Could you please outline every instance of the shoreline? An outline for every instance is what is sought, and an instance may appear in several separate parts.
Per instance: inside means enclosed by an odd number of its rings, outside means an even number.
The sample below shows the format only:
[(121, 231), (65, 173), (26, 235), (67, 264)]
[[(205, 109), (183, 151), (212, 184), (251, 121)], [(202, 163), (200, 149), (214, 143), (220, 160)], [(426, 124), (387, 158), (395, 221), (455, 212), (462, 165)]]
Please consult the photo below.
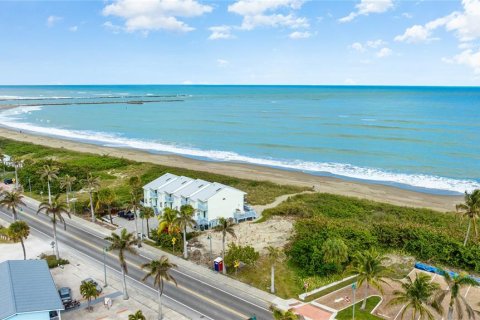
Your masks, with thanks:
[(63, 148), (74, 151), (98, 154), (105, 154), (140, 162), (148, 162), (166, 166), (184, 168), (198, 171), (202, 171), (251, 180), (265, 180), (280, 184), (287, 184), (301, 186), (314, 187), (316, 192), (322, 192), (355, 197), (404, 206), (428, 208), (445, 212), (455, 210), (455, 204), (463, 202), (463, 195), (445, 195), (431, 194), (408, 190), (393, 186), (348, 180), (334, 177), (319, 176), (301, 172), (285, 170), (251, 164), (247, 164), (227, 162), (218, 162), (199, 160), (171, 154), (156, 154), (141, 150), (104, 146), (64, 139), (18, 131), (4, 127), (0, 127), (0, 135), (4, 138), (56, 148)]

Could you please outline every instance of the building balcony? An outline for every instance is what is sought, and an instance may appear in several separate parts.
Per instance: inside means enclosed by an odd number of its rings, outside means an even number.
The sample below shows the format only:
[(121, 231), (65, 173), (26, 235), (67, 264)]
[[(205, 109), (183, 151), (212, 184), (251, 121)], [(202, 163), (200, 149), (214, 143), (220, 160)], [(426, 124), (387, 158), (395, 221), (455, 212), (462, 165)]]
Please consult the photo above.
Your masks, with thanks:
[(245, 206), (246, 211), (236, 211), (234, 214), (234, 218), (237, 223), (240, 222), (249, 220), (253, 220), (257, 218), (257, 214), (255, 210), (253, 208)]
[(208, 206), (207, 204), (202, 202), (198, 202), (198, 205), (197, 210), (202, 211), (208, 211)]

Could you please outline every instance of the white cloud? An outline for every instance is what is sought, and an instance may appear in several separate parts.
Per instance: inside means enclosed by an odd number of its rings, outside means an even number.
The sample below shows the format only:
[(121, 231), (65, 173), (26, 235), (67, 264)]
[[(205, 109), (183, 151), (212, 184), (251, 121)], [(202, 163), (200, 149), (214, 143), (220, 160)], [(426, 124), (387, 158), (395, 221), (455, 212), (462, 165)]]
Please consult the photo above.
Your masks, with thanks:
[(301, 28), (308, 28), (309, 24), (308, 19), (304, 17), (297, 17), (291, 12), (288, 14), (281, 14), (274, 12), (279, 9), (296, 10), (300, 9), (304, 1), (300, 0), (239, 0), (228, 6), (228, 11), (243, 16), (243, 20), (240, 28), (246, 30), (251, 30), (257, 27), (286, 27), (294, 29)]
[(476, 53), (473, 49), (468, 49), (455, 56), (452, 58), (442, 58), (442, 62), (443, 61), (447, 63), (454, 63), (467, 66), (473, 69), (474, 73), (476, 74), (480, 74), (480, 51), (479, 49)]
[(359, 52), (363, 52), (367, 50), (366, 49), (361, 43), (357, 42), (356, 42), (352, 44), (351, 43), (350, 48), (351, 48)]
[(403, 12), (405, 13), (402, 13), (402, 17), (406, 18), (407, 19), (412, 19), (413, 17), (413, 15), (407, 12)]
[(224, 59), (217, 59), (217, 65), (220, 67), (226, 67), (229, 63), (230, 62)]
[(376, 53), (376, 56), (379, 58), (384, 58), (389, 56), (394, 52), (389, 48), (385, 47), (381, 49)]
[(429, 22), (424, 25), (415, 25), (409, 28), (401, 35), (395, 37), (395, 41), (412, 42), (426, 42), (435, 39), (431, 37), (434, 30), (438, 29), (440, 27), (444, 27), (447, 31), (451, 31), (455, 33), (458, 39), (462, 42), (468, 42), (480, 38), (480, 0), (463, 0), (462, 2), (464, 11), (462, 12), (455, 11), (445, 16)]
[(378, 48), (387, 44), (386, 42), (380, 39), (376, 39), (378, 40), (371, 40), (366, 42), (366, 45), (371, 48)]
[(78, 26), (71, 26), (69, 29), (69, 31), (74, 32), (78, 31)]
[(148, 33), (153, 30), (163, 30), (187, 32), (195, 29), (177, 18), (186, 18), (200, 16), (213, 10), (212, 6), (204, 5), (195, 0), (144, 0), (140, 1), (136, 0), (116, 0), (115, 2), (107, 5), (103, 10), (104, 16), (116, 16), (124, 19), (125, 23), (124, 30), (128, 32), (140, 31)]
[(52, 27), (58, 22), (62, 20), (63, 20), (63, 18), (58, 16), (57, 16), (52, 15), (47, 18), (46, 24), (48, 27)]
[(227, 39), (232, 39), (236, 37), (231, 33), (233, 27), (225, 25), (221, 25), (223, 26), (213, 26), (208, 29), (212, 32), (208, 39), (212, 40)]
[(122, 26), (116, 25), (109, 21), (106, 21), (103, 25), (106, 29), (113, 33), (117, 34), (124, 30), (124, 28)]
[(295, 31), (291, 33), (290, 33), (289, 37), (296, 40), (299, 39), (303, 39), (310, 38), (312, 34), (309, 32), (307, 31), (303, 32)]
[(357, 17), (361, 15), (368, 15), (372, 13), (382, 13), (387, 11), (393, 7), (393, 0), (361, 0), (356, 6), (356, 11), (352, 12), (348, 15), (337, 20), (342, 23), (349, 22), (353, 20)]

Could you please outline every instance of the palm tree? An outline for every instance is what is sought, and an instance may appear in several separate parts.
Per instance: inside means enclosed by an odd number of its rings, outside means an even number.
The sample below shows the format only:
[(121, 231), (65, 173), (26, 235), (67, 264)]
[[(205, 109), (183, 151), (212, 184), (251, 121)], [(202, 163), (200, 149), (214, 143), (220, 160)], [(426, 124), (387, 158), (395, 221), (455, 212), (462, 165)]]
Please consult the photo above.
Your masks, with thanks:
[(365, 309), (370, 286), (374, 287), (383, 294), (382, 284), (389, 284), (383, 279), (387, 278), (387, 272), (390, 270), (381, 264), (387, 259), (383, 255), (378, 252), (372, 247), (370, 250), (358, 253), (354, 256), (352, 264), (347, 272), (357, 275), (358, 287), (361, 287), (365, 282), (365, 298), (362, 303), (361, 310)]
[(92, 299), (96, 299), (100, 294), (97, 290), (96, 286), (93, 282), (89, 281), (85, 281), (87, 282), (83, 282), (80, 286), (80, 292), (83, 298), (88, 300), (87, 301), (87, 309), (92, 311), (92, 307), (90, 305)]
[(110, 223), (113, 224), (113, 221), (111, 213), (112, 209), (112, 206), (116, 200), (116, 196), (113, 190), (109, 188), (100, 189), (97, 195), (97, 200), (96, 209), (98, 210), (101, 206), (105, 206), (107, 208), (108, 216), (109, 214)]
[(439, 304), (443, 301), (447, 294), (450, 294), (450, 298), (448, 311), (447, 318), (449, 320), (453, 320), (454, 310), (456, 313), (456, 319), (460, 320), (463, 319), (463, 311), (464, 307), (467, 312), (468, 319), (475, 319), (475, 312), (466, 300), (465, 297), (460, 294), (460, 290), (465, 286), (478, 286), (478, 282), (466, 274), (454, 275), (442, 270), (441, 274), (444, 278), (448, 286), (448, 290), (442, 290), (442, 291), (437, 300)]
[(26, 259), (26, 252), (24, 242), (28, 237), (30, 232), (30, 229), (28, 225), (25, 221), (15, 221), (9, 226), (8, 231), (8, 235), (10, 239), (14, 242), (20, 242), (22, 246), (24, 258), (25, 261)]
[(24, 196), (20, 190), (15, 190), (9, 191), (5, 190), (1, 192), (0, 197), (1, 198), (0, 202), (0, 206), (3, 206), (12, 211), (14, 221), (17, 221), (18, 217), (17, 216), (16, 208), (20, 206), (21, 205), (25, 206), (25, 203), (23, 201)]
[(476, 238), (478, 236), (477, 221), (480, 215), (480, 189), (476, 189), (471, 193), (465, 192), (464, 203), (462, 204), (457, 204), (456, 207), (457, 213), (461, 214), (462, 216), (468, 218), (468, 226), (464, 242), (465, 247), (469, 238), (471, 228), (472, 224)]
[(53, 236), (54, 240), (56, 260), (60, 259), (58, 245), (56, 227), (58, 221), (62, 222), (66, 231), (66, 224), (64, 219), (63, 214), (67, 214), (68, 217), (71, 218), (70, 213), (65, 202), (64, 202), (59, 199), (60, 195), (56, 195), (52, 202), (45, 202), (40, 203), (37, 214), (43, 211), (47, 216), (51, 215), (51, 219), (53, 227)]
[(44, 165), (42, 169), (39, 172), (40, 176), (41, 174), (41, 179), (45, 179), (47, 181), (48, 193), (48, 199), (50, 204), (52, 203), (51, 192), (51, 188), (50, 183), (59, 177), (57, 175), (59, 170), (57, 167), (49, 165)]
[(133, 314), (131, 314), (128, 316), (128, 320), (146, 320), (146, 317), (144, 316), (142, 311), (141, 310), (137, 310), (137, 312)]
[(275, 264), (280, 261), (284, 259), (285, 256), (281, 249), (273, 247), (274, 246), (268, 246), (267, 248), (268, 254), (268, 258), (270, 262), (271, 268), (271, 293), (275, 293)]
[(158, 233), (160, 234), (166, 229), (169, 234), (173, 234), (177, 231), (177, 227), (175, 223), (175, 221), (179, 213), (177, 210), (169, 208), (165, 208), (162, 215), (158, 217), (159, 221), (158, 229)]
[(76, 180), (76, 177), (75, 177), (67, 174), (59, 178), (60, 183), (60, 187), (66, 191), (66, 201), (69, 209), (70, 211), (70, 203), (69, 194), (71, 193), (73, 184)]
[(123, 299), (128, 300), (129, 298), (127, 290), (126, 279), (126, 274), (128, 274), (127, 264), (125, 258), (125, 252), (129, 252), (136, 255), (137, 253), (133, 246), (137, 244), (138, 240), (132, 233), (128, 233), (124, 227), (119, 235), (113, 232), (112, 232), (111, 236), (105, 238), (105, 240), (110, 241), (111, 243), (107, 250), (118, 251), (118, 256), (122, 273), (123, 279)]
[(100, 187), (100, 180), (98, 177), (94, 177), (91, 173), (89, 173), (86, 179), (83, 180), (84, 185), (88, 192), (90, 201), (91, 217), (91, 221), (95, 223), (95, 216), (93, 202), (93, 195), (94, 191)]
[(140, 218), (145, 219), (146, 219), (147, 231), (147, 238), (150, 238), (149, 220), (155, 216), (153, 208), (149, 207), (142, 207), (140, 210)]
[(15, 187), (17, 190), (19, 186), (18, 173), (18, 169), (22, 163), (21, 159), (20, 159), (16, 157), (12, 156), (10, 159), (10, 163), (14, 165), (13, 166), (15, 171)]
[(163, 293), (164, 287), (164, 280), (172, 282), (177, 285), (176, 279), (171, 276), (170, 271), (172, 268), (176, 268), (177, 266), (169, 261), (168, 257), (162, 255), (159, 260), (153, 260), (148, 263), (142, 264), (142, 269), (146, 268), (150, 271), (143, 277), (142, 281), (146, 281), (148, 278), (152, 277), (154, 282), (154, 287), (157, 288), (158, 300), (158, 318), (159, 320), (163, 319), (162, 306), (161, 298)]
[[(130, 207), (132, 208), (134, 214), (134, 218), (136, 237), (138, 238), (137, 214), (137, 210), (139, 205), (139, 203), (141, 196), (141, 181), (139, 177), (138, 176), (134, 176), (129, 179), (128, 183), (130, 187), (131, 203)], [(139, 241), (138, 244), (139, 248), (141, 245), (141, 241)]]
[(186, 232), (187, 234), (187, 227), (193, 228), (196, 224), (196, 222), (193, 218), (195, 211), (195, 209), (190, 205), (182, 205), (180, 209), (179, 215), (176, 217), (175, 222), (176, 226), (181, 230), (182, 230), (183, 238), (183, 244), (184, 248), (183, 253), (185, 259), (189, 258), (188, 257), (187, 246)]
[(332, 263), (338, 266), (347, 261), (348, 257), (348, 248), (342, 239), (338, 238), (330, 238), (325, 241), (323, 245), (322, 244), (323, 260), (327, 263)]
[(233, 237), (236, 238), (236, 236), (235, 232), (233, 228), (233, 219), (226, 219), (222, 217), (220, 217), (218, 221), (218, 225), (214, 229), (222, 233), (222, 258), (224, 262), (223, 269), (223, 274), (226, 274), (225, 255), (225, 243), (226, 235), (229, 234)]
[(431, 282), (431, 276), (421, 273), (416, 276), (414, 281), (408, 276), (405, 282), (402, 283), (402, 290), (395, 290), (393, 293), (394, 297), (386, 304), (391, 306), (400, 305), (405, 305), (400, 314), (402, 320), (408, 311), (412, 311), (413, 314), (411, 319), (425, 320), (423, 319), (434, 320), (434, 316), (428, 307), (432, 307), (439, 315), (443, 315), (443, 309), (441, 305), (435, 297), (439, 293), (440, 287), (438, 283)]

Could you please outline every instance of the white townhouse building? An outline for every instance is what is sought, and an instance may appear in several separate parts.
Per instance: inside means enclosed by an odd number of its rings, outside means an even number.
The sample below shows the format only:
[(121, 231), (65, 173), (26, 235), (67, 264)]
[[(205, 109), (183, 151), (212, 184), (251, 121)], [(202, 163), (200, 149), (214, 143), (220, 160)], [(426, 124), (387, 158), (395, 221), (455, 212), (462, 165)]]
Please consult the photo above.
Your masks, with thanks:
[(192, 179), (188, 177), (167, 173), (162, 176), (154, 180), (143, 187), (144, 191), (144, 205), (153, 208), (156, 214), (161, 214), (165, 208), (170, 208), (179, 210), (182, 205), (191, 205), (195, 210), (195, 219), (200, 228), (208, 228), (216, 225), (219, 217), (232, 218), (238, 222), (256, 218), (256, 212), (245, 204), (245, 192), (216, 182), (212, 183), (201, 179)]

